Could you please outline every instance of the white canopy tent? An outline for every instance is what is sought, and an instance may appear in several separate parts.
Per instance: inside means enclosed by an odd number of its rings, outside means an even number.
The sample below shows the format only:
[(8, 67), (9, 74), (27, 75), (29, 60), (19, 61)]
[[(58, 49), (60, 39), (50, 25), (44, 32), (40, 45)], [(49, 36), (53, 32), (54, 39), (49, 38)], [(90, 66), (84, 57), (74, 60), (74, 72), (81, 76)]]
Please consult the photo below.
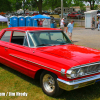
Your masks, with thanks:
[(9, 20), (5, 17), (0, 15), (0, 22), (7, 22)]
[(5, 17), (0, 15), (0, 22), (2, 22), (2, 29), (3, 27), (3, 22), (8, 22), (8, 19)]

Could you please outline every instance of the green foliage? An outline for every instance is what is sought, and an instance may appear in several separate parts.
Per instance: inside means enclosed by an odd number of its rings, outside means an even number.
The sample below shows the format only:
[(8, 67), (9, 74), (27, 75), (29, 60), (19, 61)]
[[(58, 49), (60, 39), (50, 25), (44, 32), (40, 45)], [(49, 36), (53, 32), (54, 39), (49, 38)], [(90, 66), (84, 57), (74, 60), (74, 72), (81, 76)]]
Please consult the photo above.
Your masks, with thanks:
[[(53, 10), (58, 7), (61, 7), (61, 0), (43, 0), (43, 10), (48, 10), (49, 9)], [(63, 0), (63, 6), (66, 7), (71, 7), (72, 5), (72, 0)]]
[(98, 5), (94, 5), (94, 9), (97, 10), (98, 9)]
[[(61, 7), (61, 0), (26, 0), (26, 3), (25, 0), (1, 0), (2, 3), (0, 3), (0, 11), (5, 11), (3, 12), (8, 11), (12, 11), (10, 10), (15, 11), (19, 9), (24, 8), (22, 9), (36, 10), (38, 8), (39, 11), (45, 10), (49, 10), (49, 9), (53, 10), (58, 7)], [(91, 3), (90, 4), (90, 8), (93, 9), (97, 9), (97, 5), (93, 5), (95, 4), (95, 0), (63, 0), (63, 6), (65, 7), (80, 6), (81, 10), (85, 9), (83, 2), (83, 1)], [(24, 1), (24, 6), (22, 7), (22, 1)]]
[(0, 2), (0, 12), (11, 11), (12, 10), (10, 2), (7, 0), (0, 0), (1, 4)]
[(12, 10), (15, 11), (22, 8), (22, 0), (9, 0), (11, 3)]
[(67, 5), (66, 7), (71, 7), (73, 5), (72, 1), (74, 0), (68, 0), (66, 1)]
[[(61, 6), (61, 0), (45, 0), (43, 3), (43, 9), (47, 10), (45, 9), (45, 5), (47, 9), (52, 8), (50, 9), (54, 10), (54, 8)], [(58, 2), (59, 2), (59, 3), (58, 4)]]

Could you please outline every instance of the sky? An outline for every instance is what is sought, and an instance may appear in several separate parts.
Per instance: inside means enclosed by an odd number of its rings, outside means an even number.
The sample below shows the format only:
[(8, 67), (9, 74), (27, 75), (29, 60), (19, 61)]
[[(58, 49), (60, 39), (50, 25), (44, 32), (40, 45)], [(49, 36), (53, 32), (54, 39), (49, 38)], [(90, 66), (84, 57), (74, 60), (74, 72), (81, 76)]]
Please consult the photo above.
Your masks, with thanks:
[[(84, 3), (86, 6), (91, 4), (88, 3), (90, 2), (84, 2)], [(97, 4), (96, 0), (95, 3), (96, 4)]]

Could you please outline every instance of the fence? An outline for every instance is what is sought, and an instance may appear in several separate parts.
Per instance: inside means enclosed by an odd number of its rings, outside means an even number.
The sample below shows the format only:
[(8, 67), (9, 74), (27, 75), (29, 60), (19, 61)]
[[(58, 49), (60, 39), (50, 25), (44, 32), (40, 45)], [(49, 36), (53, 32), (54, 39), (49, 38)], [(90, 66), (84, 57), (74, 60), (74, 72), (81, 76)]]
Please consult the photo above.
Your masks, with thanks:
[[(85, 20), (80, 19), (67, 19), (68, 23), (72, 21), (71, 20), (75, 21), (74, 22), (74, 27), (85, 27)], [(61, 19), (57, 18), (55, 20), (58, 26), (59, 26), (60, 22), (60, 20)]]

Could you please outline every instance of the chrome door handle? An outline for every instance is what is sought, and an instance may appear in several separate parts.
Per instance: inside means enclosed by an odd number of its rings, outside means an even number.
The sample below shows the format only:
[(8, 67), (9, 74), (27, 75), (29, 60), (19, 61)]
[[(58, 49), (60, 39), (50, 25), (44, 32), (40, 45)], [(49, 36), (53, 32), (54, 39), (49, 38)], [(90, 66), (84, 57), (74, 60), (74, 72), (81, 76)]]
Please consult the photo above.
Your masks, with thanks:
[(6, 51), (10, 48), (5, 47), (5, 51)]
[(5, 49), (8, 49), (6, 46)]

